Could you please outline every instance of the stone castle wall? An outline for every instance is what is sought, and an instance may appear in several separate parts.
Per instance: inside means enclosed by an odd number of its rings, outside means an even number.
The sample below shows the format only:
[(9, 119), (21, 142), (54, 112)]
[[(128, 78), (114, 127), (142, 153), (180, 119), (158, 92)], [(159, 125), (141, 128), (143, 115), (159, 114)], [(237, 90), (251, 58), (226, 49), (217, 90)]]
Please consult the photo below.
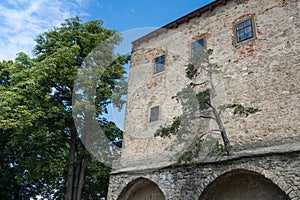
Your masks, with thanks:
[[(210, 62), (219, 65), (219, 73), (214, 75), (213, 82), (216, 91), (216, 95), (213, 100), (217, 106), (229, 103), (237, 103), (247, 106), (258, 108), (262, 110), (247, 117), (235, 115), (230, 112), (225, 112), (222, 116), (228, 135), (234, 149), (238, 150), (296, 142), (300, 140), (300, 125), (299, 120), (300, 106), (299, 102), (300, 92), (299, 23), (300, 3), (296, 0), (285, 1), (277, 0), (260, 1), (253, 0), (251, 1), (230, 1), (185, 22), (172, 29), (160, 29), (148, 37), (143, 38), (134, 42), (132, 55), (125, 125), (123, 159), (123, 165), (134, 160), (139, 164), (139, 161), (153, 158), (161, 163), (170, 155), (164, 148), (172, 143), (172, 138), (162, 139), (153, 137), (156, 130), (162, 125), (170, 124), (175, 116), (180, 115), (181, 111), (180, 105), (172, 97), (187, 84), (188, 80), (185, 76), (185, 68), (189, 61), (191, 54), (191, 43), (200, 38), (204, 38), (206, 49), (212, 49), (213, 53), (210, 57)], [(250, 16), (254, 17), (255, 39), (238, 44), (235, 42), (234, 27), (235, 23)], [(166, 55), (165, 71), (158, 74), (153, 74), (154, 58), (164, 54)], [(149, 122), (150, 108), (156, 105), (160, 105), (160, 116), (158, 122)], [(208, 129), (214, 127), (213, 122), (211, 122)]]
[[(143, 196), (147, 199), (195, 199), (199, 200), (228, 199), (287, 199), (297, 200), (300, 196), (300, 173), (299, 169), (300, 135), (300, 60), (299, 56), (300, 4), (299, 0), (218, 0), (196, 13), (192, 13), (169, 24), (164, 27), (133, 42), (126, 113), (123, 147), (120, 168), (111, 174), (108, 200), (138, 199)], [(187, 165), (173, 167), (174, 158), (185, 150), (185, 144), (175, 143), (176, 137), (165, 138), (153, 137), (158, 128), (172, 123), (174, 117), (181, 115), (182, 109), (179, 103), (172, 97), (190, 82), (185, 76), (185, 68), (191, 57), (191, 43), (204, 37), (206, 49), (212, 49), (213, 53), (209, 58), (211, 63), (217, 64), (219, 73), (213, 75), (212, 82), (216, 92), (212, 102), (217, 106), (236, 103), (260, 109), (260, 111), (246, 117), (233, 114), (232, 109), (222, 113), (222, 118), (234, 152), (230, 157), (206, 157), (200, 158), (194, 167)], [(255, 38), (236, 44), (234, 27), (236, 23), (250, 17), (254, 20)], [(154, 58), (165, 54), (165, 70), (157, 74), (153, 74)], [(150, 122), (150, 109), (155, 106), (160, 106), (159, 121)], [(199, 134), (216, 127), (213, 121), (205, 121), (205, 126), (198, 129)], [(235, 187), (245, 182), (249, 183), (243, 191)], [(200, 74), (199, 83), (206, 77)], [(197, 123), (188, 125), (198, 127)]]
[[(143, 183), (139, 184), (140, 179), (147, 180), (152, 182), (158, 186), (162, 192), (165, 200), (202, 200), (206, 199), (211, 200), (236, 199), (251, 200), (255, 199), (272, 200), (298, 200), (300, 196), (300, 175), (299, 171), (300, 159), (299, 148), (295, 152), (272, 154), (264, 154), (248, 157), (248, 156), (214, 162), (207, 162), (199, 164), (192, 168), (187, 166), (160, 168), (162, 169), (151, 169), (136, 171), (131, 171), (124, 173), (119, 173), (111, 174), (110, 182), (111, 182), (108, 199), (111, 200), (122, 200), (127, 193), (133, 193), (130, 189), (134, 187), (141, 189), (147, 186)], [(212, 193), (223, 195), (213, 198), (205, 196), (207, 190)], [(276, 185), (277, 193), (269, 189), (269, 185)], [(222, 178), (227, 175), (230, 180)], [(142, 193), (146, 199), (147, 193)], [(227, 190), (227, 194), (221, 190)], [(154, 191), (150, 191), (150, 194), (154, 194)], [(253, 176), (248, 178), (249, 174)], [(216, 183), (216, 187), (212, 186)], [(133, 191), (138, 193), (138, 190)], [(234, 175), (238, 175), (236, 178)]]

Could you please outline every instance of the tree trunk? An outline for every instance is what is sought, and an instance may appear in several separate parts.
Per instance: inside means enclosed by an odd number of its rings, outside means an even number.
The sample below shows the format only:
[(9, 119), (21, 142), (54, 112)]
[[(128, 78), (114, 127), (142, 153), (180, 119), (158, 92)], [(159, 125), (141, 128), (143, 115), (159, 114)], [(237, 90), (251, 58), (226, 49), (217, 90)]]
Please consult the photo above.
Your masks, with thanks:
[(210, 108), (211, 107), (217, 124), (219, 129), (220, 129), (221, 133), (221, 136), (228, 156), (232, 154), (232, 151), (230, 147), (230, 142), (229, 140), (224, 126), (219, 113), (218, 112), (215, 108), (215, 107), (210, 104)]
[(73, 200), (77, 198), (77, 191), (79, 179), (79, 177), (81, 169), (81, 162), (82, 158), (81, 160), (82, 155), (79, 159), (77, 159), (76, 165), (76, 169), (74, 174), (74, 178), (73, 191), (73, 198), (72, 198)]
[(88, 156), (85, 152), (85, 155), (83, 159), (81, 161), (81, 168), (80, 173), (78, 186), (77, 191), (77, 196), (76, 200), (81, 200), (83, 186), (84, 184), (85, 175), (88, 162)]
[(66, 190), (65, 199), (68, 200), (72, 200), (73, 193), (74, 177), (74, 166), (75, 162), (76, 144), (76, 130), (74, 122), (73, 123), (73, 119), (70, 126), (71, 132), (71, 137), (69, 154), (69, 158), (68, 171), (66, 185)]

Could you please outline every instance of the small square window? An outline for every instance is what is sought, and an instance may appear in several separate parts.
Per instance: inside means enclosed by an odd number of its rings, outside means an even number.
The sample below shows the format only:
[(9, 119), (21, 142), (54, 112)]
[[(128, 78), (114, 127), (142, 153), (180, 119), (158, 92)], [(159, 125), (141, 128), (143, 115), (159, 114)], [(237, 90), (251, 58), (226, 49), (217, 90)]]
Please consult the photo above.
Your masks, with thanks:
[(191, 52), (192, 56), (196, 54), (197, 53), (204, 51), (204, 39), (199, 39), (201, 40), (198, 40), (192, 43), (191, 46)]
[(156, 107), (152, 107), (150, 111), (150, 122), (158, 121), (159, 117), (159, 106), (154, 106)]
[(155, 58), (154, 70), (154, 74), (164, 71), (165, 65), (164, 67), (165, 63), (165, 55), (160, 56)]
[(252, 22), (252, 18), (250, 18), (235, 25), (236, 32), (237, 42), (241, 42), (248, 39), (253, 38), (254, 35), (254, 31)]

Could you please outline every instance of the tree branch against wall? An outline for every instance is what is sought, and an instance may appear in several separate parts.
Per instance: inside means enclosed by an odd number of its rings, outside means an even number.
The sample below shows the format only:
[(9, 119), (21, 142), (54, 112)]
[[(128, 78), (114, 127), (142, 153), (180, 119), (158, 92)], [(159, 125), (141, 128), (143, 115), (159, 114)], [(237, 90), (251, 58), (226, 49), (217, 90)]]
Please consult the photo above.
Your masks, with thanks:
[[(155, 134), (156, 137), (172, 137), (174, 134), (177, 141), (184, 134), (193, 134), (194, 136), (187, 149), (178, 159), (178, 163), (187, 162), (192, 162), (204, 148), (205, 144), (210, 144), (211, 146), (212, 155), (224, 155), (229, 156), (233, 154), (231, 145), (226, 128), (223, 122), (222, 113), (229, 109), (233, 110), (233, 114), (243, 115), (245, 117), (251, 114), (258, 112), (259, 108), (249, 107), (245, 107), (241, 104), (231, 104), (217, 105), (214, 100), (218, 95), (214, 83), (214, 75), (219, 74), (219, 66), (213, 63), (210, 63), (209, 58), (212, 55), (213, 51), (209, 49), (208, 51), (203, 50), (198, 52), (192, 56), (190, 62), (186, 67), (186, 76), (191, 82), (174, 96), (181, 105), (182, 106), (183, 114), (175, 118), (172, 124), (158, 129)], [(221, 144), (217, 138), (204, 137), (211, 133), (218, 134), (222, 142)], [(216, 125), (217, 129), (209, 129), (208, 124), (212, 123)], [(192, 128), (197, 121), (197, 129)]]

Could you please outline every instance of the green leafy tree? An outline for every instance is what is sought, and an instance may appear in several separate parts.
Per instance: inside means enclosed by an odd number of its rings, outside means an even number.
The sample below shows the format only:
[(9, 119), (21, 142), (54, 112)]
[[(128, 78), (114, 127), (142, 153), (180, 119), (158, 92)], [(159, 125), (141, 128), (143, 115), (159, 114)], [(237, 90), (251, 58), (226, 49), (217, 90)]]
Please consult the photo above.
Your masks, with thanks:
[[(212, 50), (205, 51), (203, 50), (198, 52), (192, 57), (191, 62), (186, 68), (186, 77), (192, 81), (174, 96), (181, 104), (184, 113), (180, 117), (175, 117), (173, 122), (170, 126), (162, 127), (156, 131), (155, 136), (168, 137), (172, 135), (176, 135), (180, 142), (183, 138), (183, 134), (191, 134), (195, 136), (189, 146), (188, 150), (178, 158), (178, 163), (186, 162), (190, 162), (199, 155), (204, 146), (204, 136), (209, 133), (219, 133), (223, 143), (219, 143), (219, 140), (214, 138), (210, 138), (211, 142), (206, 142), (206, 144), (211, 143), (213, 153), (215, 154), (228, 156), (232, 154), (232, 149), (230, 143), (221, 115), (226, 109), (233, 109), (233, 113), (247, 117), (248, 115), (259, 111), (259, 109), (252, 107), (245, 107), (241, 104), (233, 104), (219, 105), (218, 107), (214, 103), (213, 98), (217, 96), (217, 95), (213, 80), (213, 75), (219, 73), (218, 66), (215, 64), (209, 62), (209, 57), (212, 53)], [(207, 131), (203, 132), (203, 127), (207, 126), (210, 120), (215, 122), (217, 129)], [(202, 123), (198, 120), (198, 127), (193, 129), (192, 127), (195, 119), (205, 119)], [(200, 131), (200, 133), (195, 133)]]
[[(34, 57), (30, 58), (23, 53), (19, 53), (15, 61), (4, 62), (0, 63), (0, 76), (1, 81), (0, 90), (0, 128), (1, 134), (0, 138), (1, 152), (0, 157), (1, 161), (1, 179), (6, 181), (0, 183), (1, 190), (0, 199), (22, 199), (35, 198), (37, 194), (49, 199), (80, 199), (90, 194), (94, 197), (105, 197), (106, 188), (108, 183), (107, 173), (110, 169), (97, 162), (87, 150), (83, 144), (72, 116), (72, 96), (74, 92), (74, 83), (77, 73), (87, 61), (84, 60), (95, 48), (104, 42), (106, 46), (100, 48), (114, 61), (108, 65), (102, 65), (102, 76), (96, 81), (96, 93), (91, 97), (95, 99), (96, 115), (99, 116), (107, 111), (106, 107), (114, 101), (120, 108), (123, 102), (121, 94), (115, 94), (117, 89), (122, 92), (126, 90), (120, 83), (125, 80), (125, 72), (123, 65), (128, 62), (129, 56), (114, 55), (113, 49), (121, 40), (120, 35), (115, 31), (104, 28), (101, 21), (97, 20), (84, 23), (77, 17), (65, 20), (61, 26), (48, 31), (35, 38), (37, 43), (34, 49)], [(112, 122), (108, 122), (103, 119), (99, 118), (98, 122), (108, 137), (120, 147), (122, 139), (122, 134)], [(98, 184), (99, 180), (104, 185), (100, 192), (95, 192), (93, 184)]]
[[(1, 134), (3, 145), (1, 151), (4, 159), (3, 166), (6, 166), (6, 170), (10, 171), (13, 178), (7, 179), (10, 183), (5, 184), (1, 182), (2, 187), (11, 188), (12, 193), (6, 195), (2, 193), (4, 195), (2, 199), (6, 199), (10, 196), (14, 198), (29, 198), (49, 189), (50, 185), (55, 183), (55, 178), (59, 179), (58, 170), (64, 166), (54, 165), (57, 160), (61, 160), (61, 154), (56, 154), (54, 145), (62, 139), (58, 134), (54, 139), (54, 131), (46, 127), (48, 119), (43, 110), (47, 102), (43, 95), (40, 87), (35, 80), (34, 69), (35, 63), (24, 54), (20, 53), (16, 59), (15, 63), (11, 62), (9, 66), (6, 66), (1, 69), (2, 73), (5, 72), (5, 87), (1, 87), (0, 98), (1, 109), (0, 120)], [(49, 179), (52, 175), (54, 178)], [(10, 191), (8, 189), (2, 191)]]

